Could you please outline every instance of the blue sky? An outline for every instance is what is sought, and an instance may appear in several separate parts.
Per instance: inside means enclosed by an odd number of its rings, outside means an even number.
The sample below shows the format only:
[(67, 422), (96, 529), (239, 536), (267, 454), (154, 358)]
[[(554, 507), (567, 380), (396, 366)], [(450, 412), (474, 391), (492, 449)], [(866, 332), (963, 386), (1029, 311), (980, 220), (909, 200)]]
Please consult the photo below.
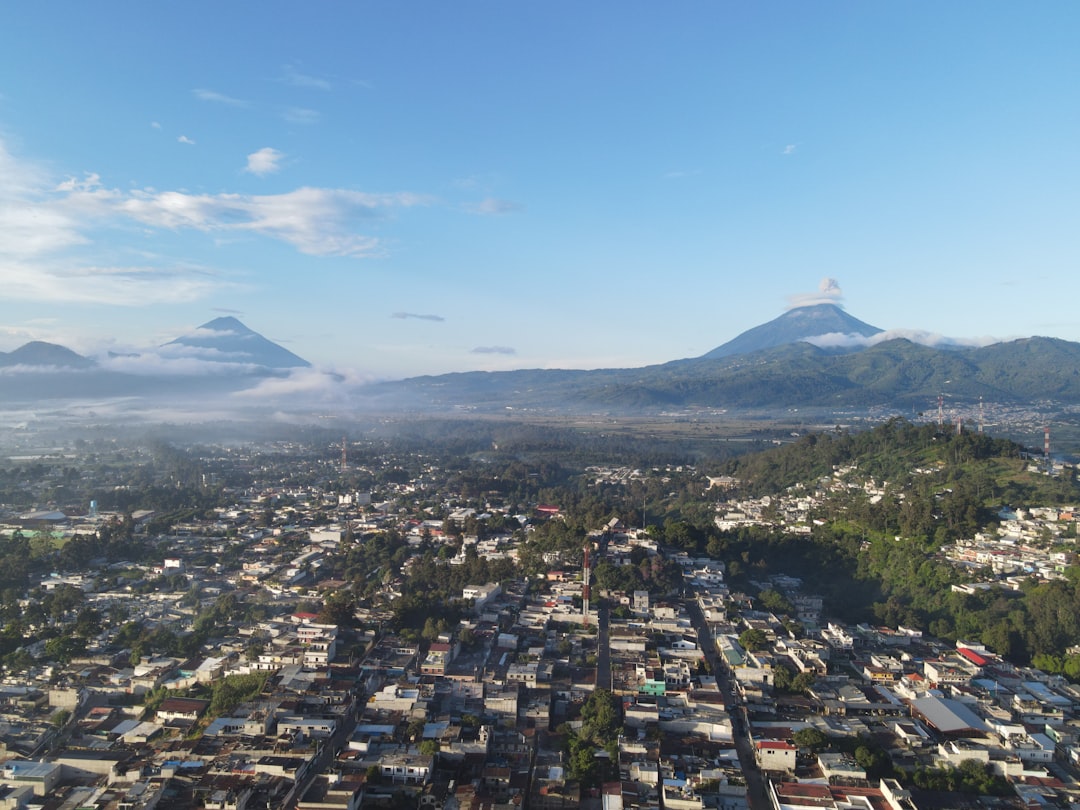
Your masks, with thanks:
[(1078, 250), (1080, 7), (1073, 3), (692, 2), (620, 2), (18, 3), (0, 9), (0, 351), (43, 338), (89, 353), (154, 346), (226, 313), (316, 364), (379, 378), (475, 369), (636, 366), (702, 354), (820, 290), (857, 317), (882, 328), (985, 341), (1038, 334), (1080, 341)]

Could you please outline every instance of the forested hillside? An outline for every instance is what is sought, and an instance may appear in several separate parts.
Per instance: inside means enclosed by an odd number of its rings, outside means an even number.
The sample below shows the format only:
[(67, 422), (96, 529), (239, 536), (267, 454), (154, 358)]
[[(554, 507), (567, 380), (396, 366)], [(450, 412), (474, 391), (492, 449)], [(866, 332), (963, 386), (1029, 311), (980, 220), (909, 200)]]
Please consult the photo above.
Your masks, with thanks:
[[(1068, 656), (1067, 650), (1080, 642), (1080, 568), (1075, 565), (1076, 521), (1061, 521), (1060, 531), (1030, 542), (1070, 559), (1056, 579), (1029, 578), (1010, 588), (985, 571), (963, 571), (946, 561), (941, 552), (948, 543), (996, 533), (1002, 507), (1072, 506), (1080, 501), (1074, 470), (1067, 466), (1052, 477), (1031, 468), (1040, 461), (1027, 458), (1020, 445), (983, 435), (940, 430), (931, 425), (918, 426), (897, 420), (860, 434), (841, 433), (805, 436), (796, 443), (732, 461), (722, 469), (739, 480), (739, 488), (726, 496), (731, 501), (795, 491), (815, 498), (813, 531), (808, 538), (756, 525), (706, 538), (704, 548), (728, 562), (734, 581), (752, 589), (751, 581), (779, 571), (798, 576), (826, 598), (828, 611), (847, 620), (916, 627), (943, 638), (981, 642), (1015, 661), (1034, 661), (1045, 668), (1080, 676), (1080, 658)], [(976, 578), (991, 584), (973, 594), (956, 592), (950, 587)]]

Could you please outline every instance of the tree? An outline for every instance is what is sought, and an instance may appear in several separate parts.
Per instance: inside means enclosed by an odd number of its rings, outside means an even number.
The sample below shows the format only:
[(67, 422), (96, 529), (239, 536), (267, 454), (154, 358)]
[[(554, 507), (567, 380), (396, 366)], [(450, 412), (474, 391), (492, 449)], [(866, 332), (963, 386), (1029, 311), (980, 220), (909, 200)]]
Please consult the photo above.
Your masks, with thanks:
[(45, 647), (45, 652), (48, 657), (60, 663), (66, 664), (75, 656), (85, 651), (86, 647), (86, 639), (74, 636), (60, 636), (47, 640)]
[(779, 592), (773, 589), (765, 589), (760, 592), (758, 596), (759, 605), (766, 610), (775, 614), (780, 614), (795, 615), (795, 609), (789, 600)]
[(738, 639), (741, 646), (748, 651), (754, 651), (763, 649), (767, 644), (768, 640), (765, 632), (757, 628), (751, 628), (742, 632)]
[(875, 746), (860, 745), (855, 749), (854, 756), (857, 764), (866, 771), (868, 780), (876, 780), (891, 777), (893, 769), (891, 760), (885, 751)]
[(405, 731), (405, 739), (409, 741), (416, 741), (422, 738), (426, 723), (425, 718), (414, 718), (408, 725)]
[(318, 618), (321, 623), (336, 625), (340, 627), (354, 626), (356, 622), (355, 614), (356, 604), (354, 595), (347, 591), (335, 591), (329, 595), (318, 613)]
[(828, 736), (820, 730), (814, 727), (806, 727), (794, 732), (792, 736), (792, 741), (801, 748), (806, 748), (816, 753), (822, 751), (828, 746), (829, 740)]
[(811, 672), (807, 671), (796, 674), (793, 679), (791, 685), (791, 690), (796, 693), (805, 694), (813, 685), (815, 681), (815, 675)]

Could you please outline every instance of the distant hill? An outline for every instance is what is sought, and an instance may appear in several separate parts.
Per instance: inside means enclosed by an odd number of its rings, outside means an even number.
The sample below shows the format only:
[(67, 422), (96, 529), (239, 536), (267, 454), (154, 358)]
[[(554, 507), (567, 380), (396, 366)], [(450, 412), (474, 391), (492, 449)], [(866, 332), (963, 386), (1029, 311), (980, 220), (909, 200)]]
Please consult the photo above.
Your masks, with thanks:
[(135, 397), (151, 401), (162, 397), (174, 402), (182, 398), (210, 402), (219, 401), (243, 389), (250, 388), (266, 378), (286, 376), (291, 370), (310, 367), (308, 362), (255, 332), (235, 318), (227, 317), (213, 320), (167, 344), (170, 349), (159, 353), (109, 353), (101, 362), (78, 354), (62, 346), (36, 341), (8, 353), (0, 353), (0, 369), (9, 369), (0, 380), (0, 402), (17, 402), (26, 405), (58, 400)]
[(310, 368), (310, 363), (252, 330), (234, 317), (221, 317), (201, 325), (195, 332), (179, 337), (164, 345), (187, 347), (194, 350), (193, 354), (201, 359), (219, 362), (231, 362), (261, 366), (270, 369)]
[(79, 369), (88, 368), (94, 365), (94, 361), (60, 345), (39, 341), (32, 341), (20, 347), (9, 353), (0, 352), (0, 367), (22, 366)]
[(791, 309), (773, 320), (748, 330), (729, 341), (703, 355), (703, 359), (714, 359), (750, 353), (786, 345), (825, 335), (837, 334), (870, 337), (883, 331), (848, 314), (835, 304), (818, 304)]

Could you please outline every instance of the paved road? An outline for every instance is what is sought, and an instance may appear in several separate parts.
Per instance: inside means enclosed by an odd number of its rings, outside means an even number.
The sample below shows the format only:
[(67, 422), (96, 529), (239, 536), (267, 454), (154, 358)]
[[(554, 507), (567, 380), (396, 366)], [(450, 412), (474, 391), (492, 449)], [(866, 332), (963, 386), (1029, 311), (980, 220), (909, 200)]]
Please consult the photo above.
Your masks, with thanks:
[(734, 741), (741, 769), (747, 784), (747, 800), (750, 810), (768, 810), (772, 806), (767, 794), (765, 779), (757, 765), (750, 733), (750, 724), (745, 705), (741, 705), (732, 690), (733, 677), (725, 659), (717, 654), (712, 634), (697, 602), (691, 597), (686, 597), (685, 603), (693, 625), (698, 633), (699, 644), (703, 651), (710, 670), (716, 677), (732, 719)]

